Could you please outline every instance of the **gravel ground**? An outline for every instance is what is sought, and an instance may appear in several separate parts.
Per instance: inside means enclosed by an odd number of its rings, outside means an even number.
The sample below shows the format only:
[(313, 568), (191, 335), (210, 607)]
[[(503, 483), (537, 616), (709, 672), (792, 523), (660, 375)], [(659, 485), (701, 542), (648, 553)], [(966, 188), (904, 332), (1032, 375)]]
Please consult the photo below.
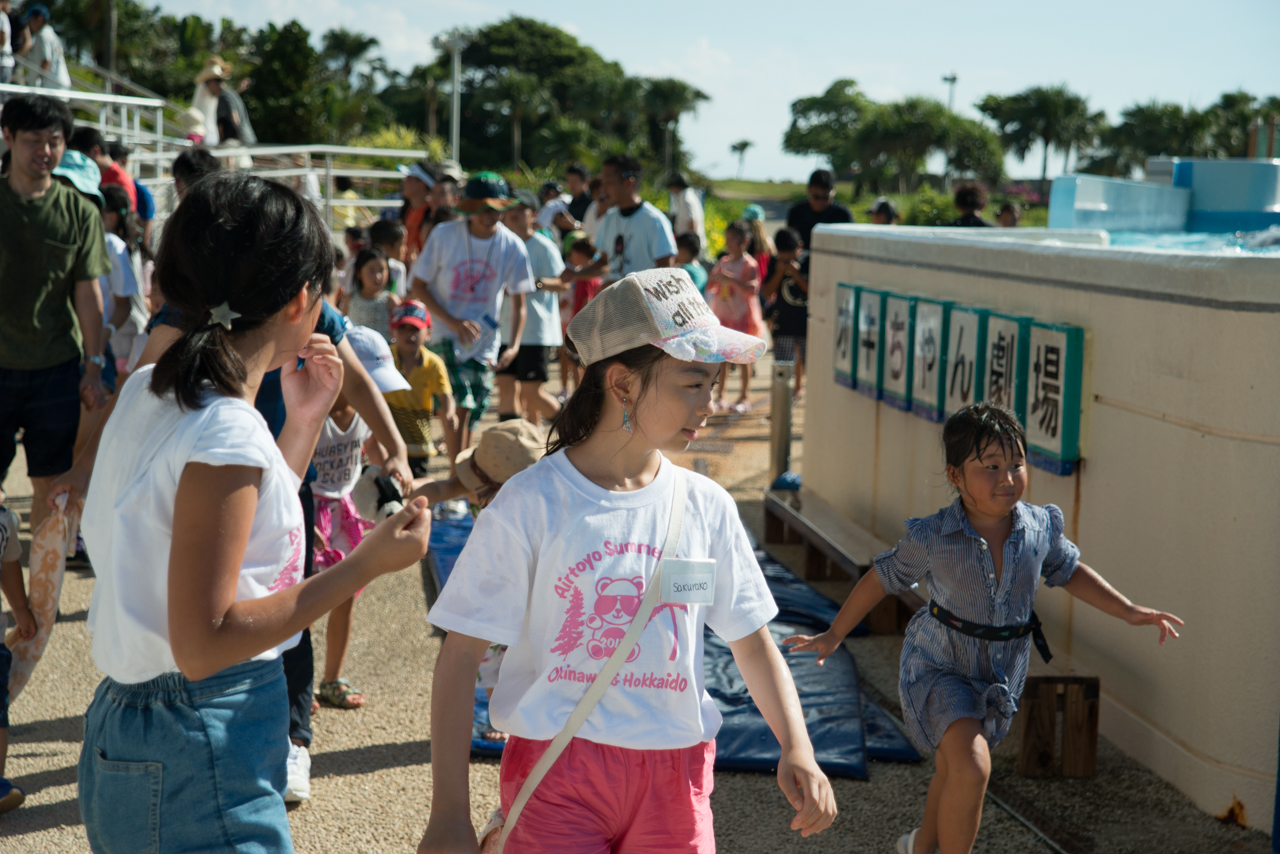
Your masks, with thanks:
[[(421, 579), (416, 567), (373, 583), (360, 598), (346, 675), (370, 697), (368, 707), (358, 711), (320, 710), (314, 718), (312, 801), (289, 814), (298, 852), (412, 852), (427, 821), (431, 775), (429, 733), (430, 679), (440, 642), (426, 622)], [(64, 588), (60, 623), (26, 692), (13, 704), (9, 776), (29, 793), (25, 807), (0, 817), (0, 851), (83, 852), (87, 847), (76, 801), (75, 772), (82, 732), (81, 717), (100, 678), (90, 659), (85, 621), (93, 578), (69, 572)], [(1270, 849), (1265, 835), (1219, 824), (1176, 791), (1102, 740), (1096, 780), (1025, 781), (1012, 772), (1014, 738), (994, 756), (998, 779), (1085, 839), (1097, 852), (1263, 852)], [(834, 780), (841, 816), (829, 831), (805, 841), (787, 829), (792, 813), (770, 775), (718, 772), (712, 800), (719, 846), (725, 852), (893, 852), (896, 837), (917, 824), (933, 765), (928, 758), (914, 765), (871, 763), (869, 782)], [(765, 485), (768, 443), (767, 363), (754, 381), (758, 410), (746, 416), (718, 417), (700, 447), (678, 461), (715, 477), (737, 497), (744, 522), (760, 536), (762, 524), (761, 488)], [(879, 636), (850, 640), (863, 680), (888, 698), (895, 698), (900, 637)], [(1012, 816), (988, 800), (976, 853), (1047, 852), (1051, 849)], [(472, 822), (480, 827), (497, 800), (497, 761), (476, 759), (471, 764)], [(26, 515), (28, 488), (20, 455), (5, 486), (10, 506)], [(803, 406), (795, 410), (794, 468), (803, 468)], [(798, 567), (799, 548), (783, 547), (776, 552), (782, 562)], [(315, 626), (316, 662), (323, 662), (323, 620)], [(825, 593), (839, 599), (848, 585), (824, 584)]]

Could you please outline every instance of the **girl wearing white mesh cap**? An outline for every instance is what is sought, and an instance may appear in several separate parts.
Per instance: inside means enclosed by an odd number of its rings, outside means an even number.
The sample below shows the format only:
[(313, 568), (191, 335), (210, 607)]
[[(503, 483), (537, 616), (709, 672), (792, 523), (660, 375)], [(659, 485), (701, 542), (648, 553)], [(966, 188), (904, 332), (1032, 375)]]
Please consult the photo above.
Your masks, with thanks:
[(807, 837), (828, 827), (836, 812), (831, 786), (814, 759), (794, 684), (765, 624), (778, 613), (729, 494), (708, 478), (676, 467), (663, 454), (685, 452), (712, 411), (711, 394), (720, 362), (754, 363), (765, 351), (765, 341), (721, 327), (686, 273), (677, 269), (654, 269), (628, 276), (601, 292), (570, 322), (568, 337), (586, 369), (582, 381), (552, 426), (547, 457), (511, 478), (479, 519), (429, 620), (449, 632), (436, 666), (432, 702), (433, 794), (430, 822), (419, 851), (470, 851), (476, 842), (469, 818), (468, 768), (474, 675), (484, 651), (494, 642), (509, 645), (489, 708), (493, 726), (510, 734), (500, 772), (501, 805), (484, 850), (592, 852), (714, 852), (710, 806), (715, 737), (722, 718), (703, 686), (702, 641), (705, 624), (727, 641), (755, 701), (782, 746), (777, 782), (796, 812), (790, 826)]

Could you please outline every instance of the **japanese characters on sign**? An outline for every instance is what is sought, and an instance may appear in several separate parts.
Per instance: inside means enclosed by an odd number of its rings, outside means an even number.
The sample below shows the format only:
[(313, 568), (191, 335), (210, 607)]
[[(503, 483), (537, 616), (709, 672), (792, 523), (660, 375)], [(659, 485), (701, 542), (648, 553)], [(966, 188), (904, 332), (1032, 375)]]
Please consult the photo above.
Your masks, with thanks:
[(944, 414), (948, 417), (963, 408), (983, 399), (986, 357), (987, 310), (955, 306), (950, 310), (947, 348), (946, 373), (944, 379), (945, 395)]
[(855, 360), (855, 388), (860, 393), (878, 400), (881, 396), (884, 356), (884, 311), (885, 293), (858, 286), (857, 291), (856, 326), (857, 334)]
[(853, 286), (841, 283), (837, 286), (834, 356), (834, 371), (836, 383), (852, 389), (855, 385), (854, 358), (856, 351), (856, 326), (855, 321), (856, 291)]
[(1036, 322), (1031, 325), (1029, 339), (1030, 366), (1026, 378), (1027, 415), (1025, 421), (1029, 458), (1034, 465), (1061, 475), (1071, 474), (1079, 454), (1079, 446), (1084, 330), (1078, 327)]
[(947, 335), (950, 321), (951, 303), (918, 298), (916, 304), (913, 344), (912, 393), (912, 411), (925, 419), (936, 422), (943, 420), (947, 369)]
[(906, 410), (911, 409), (912, 373), (913, 368), (912, 347), (916, 309), (916, 299), (887, 293), (884, 303), (884, 361), (882, 391), (885, 401), (896, 408)]
[(1026, 419), (1026, 387), (1024, 381), (1026, 375), (1031, 318), (991, 312), (987, 319), (986, 354), (986, 372), (983, 400), (1013, 411), (1024, 424)]
[(1026, 429), (1028, 463), (1055, 474), (1070, 475), (1081, 455), (1081, 431), (1086, 333), (1081, 327), (1036, 321), (1031, 318), (920, 297), (913, 297), (841, 283), (836, 291), (835, 377), (838, 384), (854, 388), (860, 393), (937, 423), (975, 402), (986, 401), (1013, 411)]

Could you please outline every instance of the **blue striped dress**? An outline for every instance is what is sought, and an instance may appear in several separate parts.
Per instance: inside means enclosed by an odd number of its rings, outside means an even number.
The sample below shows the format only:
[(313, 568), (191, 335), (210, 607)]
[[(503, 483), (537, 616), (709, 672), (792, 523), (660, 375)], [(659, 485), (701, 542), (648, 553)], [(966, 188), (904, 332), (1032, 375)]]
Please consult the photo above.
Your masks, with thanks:
[[(1068, 583), (1079, 562), (1079, 549), (1063, 535), (1064, 519), (1058, 506), (1018, 503), (1013, 509), (1013, 526), (1004, 548), (1003, 570), (998, 583), (986, 540), (973, 529), (958, 497), (951, 505), (926, 518), (907, 519), (907, 533), (896, 546), (875, 558), (876, 573), (886, 593), (894, 594), (926, 579), (932, 600), (961, 618), (983, 625), (1000, 626), (1026, 623), (1030, 618), (1040, 578), (1052, 587)], [(949, 629), (923, 609), (912, 618), (906, 630), (900, 665), (900, 698), (909, 737), (936, 750), (949, 724), (967, 716), (983, 721), (986, 738), (992, 747), (1007, 734), (1025, 683), (1031, 650), (1031, 636), (1008, 641), (985, 641)]]

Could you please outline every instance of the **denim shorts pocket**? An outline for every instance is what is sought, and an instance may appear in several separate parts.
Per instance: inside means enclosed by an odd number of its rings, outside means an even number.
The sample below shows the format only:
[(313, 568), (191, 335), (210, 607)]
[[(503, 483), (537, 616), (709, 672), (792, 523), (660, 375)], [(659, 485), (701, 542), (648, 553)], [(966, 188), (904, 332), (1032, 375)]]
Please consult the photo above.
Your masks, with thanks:
[(103, 850), (109, 852), (131, 852), (135, 854), (157, 854), (160, 850), (160, 812), (162, 788), (162, 764), (158, 762), (108, 761), (101, 749), (94, 749), (95, 792), (92, 806), (95, 816), (84, 816), (86, 823), (94, 827), (97, 841)]

